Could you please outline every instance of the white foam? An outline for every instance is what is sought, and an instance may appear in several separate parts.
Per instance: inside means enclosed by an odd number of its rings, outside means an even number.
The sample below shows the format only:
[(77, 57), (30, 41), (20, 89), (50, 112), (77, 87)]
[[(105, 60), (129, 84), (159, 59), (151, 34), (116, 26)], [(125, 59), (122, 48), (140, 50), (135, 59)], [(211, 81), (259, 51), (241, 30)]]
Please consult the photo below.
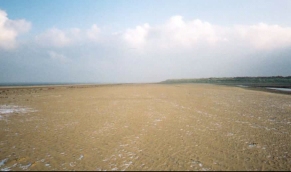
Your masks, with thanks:
[[(2, 108), (4, 109), (0, 109), (0, 113), (2, 114), (13, 113), (14, 112), (13, 109), (8, 109)], [(1, 108), (1, 107), (0, 106), (0, 108)]]
[(31, 108), (24, 107), (13, 105), (0, 105), (0, 114), (18, 113), (23, 113), (34, 112), (37, 111)]
[(5, 116), (13, 113), (20, 113), (24, 114), (23, 113), (35, 112), (37, 111), (31, 108), (25, 107), (24, 107), (13, 105), (0, 105), (0, 120), (3, 119), (4, 115), (3, 117), (4, 114)]
[(1, 160), (0, 163), (0, 167), (4, 165), (8, 160), (8, 158)]
[(81, 159), (85, 156), (81, 155), (79, 156), (81, 157), (77, 160), (83, 160)]
[(0, 169), (0, 171), (11, 171), (10, 167), (8, 167)]
[(22, 170), (26, 170), (33, 164), (30, 163), (26, 165), (20, 165), (20, 168), (24, 169)]
[(76, 166), (75, 165), (75, 162), (70, 162), (69, 166), (70, 165), (72, 167)]

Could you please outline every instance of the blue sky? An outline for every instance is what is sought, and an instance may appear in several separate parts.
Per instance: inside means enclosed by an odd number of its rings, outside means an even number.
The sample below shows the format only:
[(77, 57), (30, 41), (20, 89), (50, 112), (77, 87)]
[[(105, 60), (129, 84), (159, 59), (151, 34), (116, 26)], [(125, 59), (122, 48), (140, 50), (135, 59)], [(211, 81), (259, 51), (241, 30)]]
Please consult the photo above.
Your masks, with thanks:
[(290, 62), (291, 44), (291, 0), (245, 0), (241, 1), (225, 0), (212, 1), (208, 0), (199, 1), (189, 0), (149, 0), (145, 1), (129, 0), (109, 0), (105, 1), (89, 0), (0, 0), (0, 83), (15, 82), (153, 82), (173, 78), (192, 78), (207, 77), (291, 75)]
[(34, 0), (0, 0), (0, 5), (1, 9), (6, 11), (12, 19), (24, 18), (34, 24), (33, 29), (37, 31), (54, 26), (61, 28), (76, 27), (88, 27), (95, 23), (101, 26), (118, 26), (118, 29), (129, 27), (148, 22), (154, 24), (158, 24), (165, 21), (170, 17), (176, 15), (181, 15), (187, 19), (200, 18), (209, 22), (216, 24), (230, 25), (235, 24), (255, 24), (259, 22), (265, 22), (271, 24), (290, 25), (291, 21), (287, 19), (290, 14), (291, 2), (288, 0), (246, 0), (242, 1), (224, 0), (202, 0), (204, 1), (186, 0), (179, 1), (173, 0), (149, 0), (145, 1), (129, 0), (106, 0), (108, 1), (87, 0), (83, 1), (79, 0), (44, 0), (40, 1)]

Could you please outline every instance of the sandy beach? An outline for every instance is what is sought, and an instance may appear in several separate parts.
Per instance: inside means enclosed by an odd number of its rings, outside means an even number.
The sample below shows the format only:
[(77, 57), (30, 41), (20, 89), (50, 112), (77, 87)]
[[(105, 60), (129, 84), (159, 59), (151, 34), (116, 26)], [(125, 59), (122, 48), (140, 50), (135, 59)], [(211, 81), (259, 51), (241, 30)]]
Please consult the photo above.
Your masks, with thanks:
[(291, 96), (287, 95), (244, 89), (246, 88), (200, 84), (169, 85), (159, 84), (121, 84), (119, 85), (73, 86), (64, 86), (8, 88), (0, 88), (0, 170), (143, 170), (291, 170)]

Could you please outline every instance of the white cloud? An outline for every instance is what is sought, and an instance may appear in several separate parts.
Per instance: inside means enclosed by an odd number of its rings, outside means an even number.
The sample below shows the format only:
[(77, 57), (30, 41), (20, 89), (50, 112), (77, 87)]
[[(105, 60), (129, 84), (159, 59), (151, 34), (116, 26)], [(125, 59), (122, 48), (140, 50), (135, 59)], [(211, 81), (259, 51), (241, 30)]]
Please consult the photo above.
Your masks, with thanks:
[(133, 29), (128, 29), (124, 32), (123, 37), (126, 42), (130, 45), (136, 48), (143, 48), (147, 46), (149, 48), (160, 48), (164, 49), (181, 48), (190, 48), (200, 43), (204, 44), (206, 43), (210, 45), (216, 44), (217, 42), (225, 40), (222, 30), (219, 26), (215, 26), (207, 22), (204, 22), (198, 19), (190, 21), (184, 21), (182, 16), (173, 16), (164, 24), (152, 27), (150, 27), (147, 23), (143, 25), (137, 26)]
[(175, 42), (176, 44), (180, 44), (186, 46), (192, 46), (196, 44), (201, 41), (206, 42), (211, 44), (215, 43), (220, 40), (220, 38), (218, 34), (218, 29), (214, 26), (207, 22), (204, 22), (198, 19), (190, 21), (184, 21), (182, 16), (174, 16), (170, 18), (170, 19), (163, 27), (162, 25), (160, 32), (165, 34), (164, 36), (172, 39), (172, 43)]
[(69, 60), (65, 55), (58, 53), (57, 53), (53, 51), (49, 51), (48, 53), (51, 59), (54, 60), (59, 61), (57, 62), (65, 63), (69, 62)]
[(24, 33), (29, 31), (31, 27), (31, 23), (23, 19), (19, 20), (11, 20), (7, 17), (7, 13), (5, 11), (1, 10), (0, 11), (0, 48), (8, 49), (12, 49), (15, 48), (16, 44), (16, 39), (19, 34)]
[(87, 36), (90, 40), (97, 41), (99, 38), (101, 30), (100, 29), (95, 23), (91, 28), (87, 30)]
[(134, 47), (135, 48), (142, 46), (146, 43), (148, 34), (151, 28), (148, 23), (145, 24), (140, 26), (136, 26), (136, 28), (134, 29), (127, 29), (123, 35), (124, 40), (130, 44), (130, 46)]
[(81, 31), (82, 33), (81, 29), (77, 28), (72, 28), (69, 30), (70, 36), (71, 34), (71, 39), (78, 40), (82, 39), (81, 38)]
[[(162, 24), (153, 26), (147, 23), (137, 26), (133, 28), (129, 28), (122, 32), (118, 32), (111, 34), (107, 34), (94, 24), (88, 29), (70, 28), (72, 29), (62, 30), (55, 28), (50, 29), (36, 37), (36, 40), (43, 45), (55, 47), (59, 47), (59, 48), (76, 44), (82, 45), (88, 43), (95, 45), (90, 41), (98, 42), (104, 45), (116, 46), (128, 48), (135, 48), (142, 52), (158, 51), (167, 53), (168, 52), (191, 50), (200, 48), (205, 49), (224, 46), (230, 49), (236, 49), (239, 47), (243, 48), (247, 47), (258, 51), (265, 50), (272, 50), (283, 47), (291, 46), (291, 27), (284, 27), (277, 25), (270, 25), (262, 23), (254, 25), (238, 25), (226, 27), (209, 23), (209, 22), (198, 19), (190, 20), (186, 20), (181, 16), (177, 16), (170, 17), (169, 20)], [(14, 31), (9, 34), (14, 34)]]
[(175, 47), (191, 47), (195, 46), (198, 42), (205, 42), (210, 44), (214, 44), (219, 41), (224, 40), (219, 33), (221, 29), (217, 26), (212, 25), (208, 22), (204, 22), (198, 19), (191, 21), (184, 21), (182, 16), (173, 16), (164, 24), (150, 28), (149, 24), (145, 24), (141, 26), (138, 26), (134, 29), (127, 29), (124, 34), (124, 40), (128, 42), (129, 44), (143, 46), (147, 44), (156, 44), (152, 46), (155, 47), (171, 48)]
[(257, 49), (264, 50), (274, 49), (282, 47), (291, 46), (291, 27), (283, 27), (276, 25), (268, 25), (264, 23), (259, 23), (259, 24), (248, 26), (236, 26), (235, 28), (239, 35), (243, 41), (247, 41), (249, 44)]
[(212, 24), (198, 19), (188, 21), (184, 20), (182, 16), (172, 16), (166, 23), (156, 26), (149, 26), (149, 24), (139, 25), (134, 28), (126, 30), (123, 34), (123, 40), (130, 46), (137, 48), (149, 48), (147, 49), (159, 48), (164, 51), (168, 49), (175, 49), (194, 48), (202, 45), (211, 47), (216, 45), (220, 45), (224, 43), (228, 43), (228, 45), (245, 45), (257, 50), (273, 50), (282, 47), (291, 46), (291, 27), (284, 27), (276, 25), (270, 25), (262, 23), (255, 25), (243, 25), (230, 27), (226, 27)]
[[(64, 31), (61, 30), (56, 28), (52, 28), (41, 34), (37, 36), (36, 37), (36, 41), (41, 44), (45, 46), (62, 47), (64, 47), (69, 45), (73, 42), (72, 41), (67, 35)], [(77, 33), (77, 30), (75, 30), (75, 33)]]
[[(100, 29), (96, 24), (84, 29), (70, 28), (63, 30), (56, 28), (52, 28), (37, 36), (33, 45), (24, 47), (17, 52), (0, 54), (0, 56), (15, 56), (14, 61), (20, 61), (28, 66), (32, 64), (38, 68), (23, 67), (33, 71), (25, 77), (30, 78), (31, 74), (37, 73), (37, 69), (47, 71), (54, 70), (53, 74), (48, 74), (50, 79), (60, 78), (66, 80), (70, 78), (75, 78), (82, 82), (87, 80), (105, 82), (135, 82), (158, 81), (170, 78), (181, 78), (230, 76), (265, 75), (273, 74), (280, 75), (290, 74), (290, 52), (288, 48), (283, 51), (278, 48), (291, 46), (290, 37), (291, 31), (290, 27), (260, 23), (253, 25), (230, 26), (226, 27), (207, 22), (200, 19), (187, 20), (180, 16), (173, 16), (163, 23), (156, 25), (146, 23), (110, 34), (106, 29)], [(15, 39), (19, 33), (23, 33), (29, 29), (24, 21), (9, 22), (5, 14), (0, 15), (0, 34), (6, 46), (11, 42), (15, 44)], [(11, 73), (15, 76), (21, 73), (17, 67), (11, 67)], [(7, 63), (0, 63), (0, 67), (3, 72), (8, 71)], [(49, 58), (50, 62), (43, 58), (38, 58), (43, 55)], [(38, 48), (37, 44), (46, 45)], [(274, 51), (272, 53), (266, 50)], [(39, 77), (42, 79), (47, 77)]]
[(40, 34), (35, 37), (35, 41), (40, 44), (47, 47), (52, 47), (61, 48), (69, 46), (74, 45), (77, 43), (80, 45), (89, 41), (95, 41), (99, 40), (101, 31), (98, 27), (98, 26), (94, 24), (90, 29), (86, 30), (82, 30), (78, 28), (71, 28), (64, 30), (62, 30), (57, 28), (53, 28), (49, 29), (43, 33)]

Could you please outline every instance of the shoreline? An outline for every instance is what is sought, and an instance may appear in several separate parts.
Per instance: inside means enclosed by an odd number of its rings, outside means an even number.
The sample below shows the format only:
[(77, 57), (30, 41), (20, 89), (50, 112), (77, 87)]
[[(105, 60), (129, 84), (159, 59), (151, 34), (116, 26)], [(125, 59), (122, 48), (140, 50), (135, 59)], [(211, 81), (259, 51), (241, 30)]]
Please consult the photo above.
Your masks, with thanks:
[(82, 87), (87, 86), (91, 87), (100, 86), (117, 85), (121, 85), (119, 84), (64, 84), (62, 85), (29, 85), (25, 86), (27, 85), (17, 86), (0, 86), (0, 90), (3, 89), (23, 89), (28, 88), (26, 89), (33, 88), (50, 88), (59, 87), (57, 88), (62, 87)]
[(64, 88), (79, 88), (104, 87), (108, 86), (127, 85), (177, 85), (193, 85), (191, 84), (198, 85), (212, 85), (223, 86), (238, 87), (244, 89), (273, 93), (289, 95), (291, 95), (291, 91), (285, 91), (281, 90), (271, 89), (269, 88), (284, 88), (291, 89), (291, 86), (287, 85), (271, 84), (265, 85), (255, 84), (239, 84), (241, 83), (235, 84), (228, 84), (208, 83), (169, 83), (171, 84), (165, 83), (107, 83), (101, 84), (67, 84), (53, 85), (55, 84), (49, 85), (31, 85), (11, 86), (0, 86), (0, 92), (1, 90), (20, 89), (45, 89)]

